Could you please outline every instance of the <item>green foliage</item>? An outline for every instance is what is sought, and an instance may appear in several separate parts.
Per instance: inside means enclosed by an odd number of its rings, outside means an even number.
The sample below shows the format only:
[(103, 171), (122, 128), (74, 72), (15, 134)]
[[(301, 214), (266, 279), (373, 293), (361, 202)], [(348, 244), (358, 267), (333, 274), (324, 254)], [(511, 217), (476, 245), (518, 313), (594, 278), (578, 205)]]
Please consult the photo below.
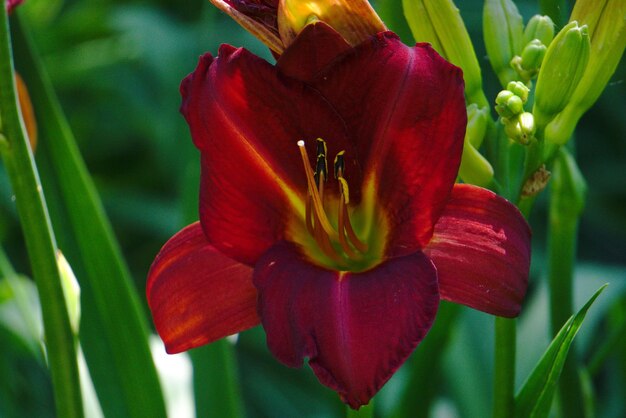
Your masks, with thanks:
[(103, 410), (107, 416), (125, 417), (166, 416), (160, 387), (148, 347), (146, 321), (139, 309), (137, 293), (130, 285), (130, 278), (91, 180), (47, 78), (25, 34), (17, 24), (15, 48), (19, 51), (18, 60), (22, 73), (31, 89), (34, 104), (41, 112), (39, 123), (41, 136), (40, 157), (46, 161), (41, 165), (45, 191), (55, 200), (53, 212), (55, 216), (59, 241), (71, 253), (81, 281), (83, 314), (80, 337)]
[[(560, 374), (568, 354), (570, 347), (584, 320), (588, 310), (599, 295), (603, 292), (607, 285), (598, 289), (595, 293), (580, 310), (565, 323), (548, 348), (539, 362), (518, 393), (515, 398), (516, 417), (548, 417)], [(562, 402), (569, 402), (565, 398)]]

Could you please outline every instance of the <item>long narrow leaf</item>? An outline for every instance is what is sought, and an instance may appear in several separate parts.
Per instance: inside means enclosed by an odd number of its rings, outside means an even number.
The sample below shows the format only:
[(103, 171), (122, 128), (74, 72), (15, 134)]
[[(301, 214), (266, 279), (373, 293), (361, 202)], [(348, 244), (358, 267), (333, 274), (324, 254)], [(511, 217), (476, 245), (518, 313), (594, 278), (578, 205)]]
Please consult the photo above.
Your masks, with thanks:
[(46, 193), (55, 194), (55, 204), (51, 211), (60, 243), (77, 273), (82, 291), (82, 305), (83, 313), (80, 336), (85, 355), (104, 414), (113, 417), (165, 417), (165, 408), (161, 389), (148, 344), (148, 328), (129, 274), (91, 178), (86, 169), (66, 120), (45, 72), (22, 25), (17, 20), (14, 26), (16, 45), (16, 61), (30, 89), (37, 114), (41, 136), (38, 156), (46, 170), (43, 176)]
[(515, 398), (516, 417), (548, 417), (559, 378), (573, 340), (581, 326), (589, 308), (607, 285), (605, 285), (598, 289), (595, 293), (581, 309), (567, 321), (553, 340), (533, 371), (528, 378)]
[(44, 329), (47, 358), (54, 389), (56, 411), (59, 416), (70, 418), (82, 418), (84, 414), (81, 394), (78, 388), (80, 384), (76, 351), (62, 288), (60, 274), (56, 258), (56, 242), (40, 183), (39, 174), (29, 147), (23, 121), (18, 113), (12, 51), (7, 12), (3, 2), (0, 6), (0, 115), (2, 119), (2, 138), (0, 138), (0, 153), (16, 199), (16, 205), (34, 278), (40, 298)]

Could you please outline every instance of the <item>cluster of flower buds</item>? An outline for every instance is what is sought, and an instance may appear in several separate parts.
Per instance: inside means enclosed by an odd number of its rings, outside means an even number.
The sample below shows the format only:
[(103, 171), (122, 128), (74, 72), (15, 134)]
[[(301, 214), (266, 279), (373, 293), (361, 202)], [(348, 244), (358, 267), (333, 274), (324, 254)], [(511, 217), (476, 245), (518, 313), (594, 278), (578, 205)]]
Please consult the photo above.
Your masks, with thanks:
[(513, 81), (508, 83), (507, 88), (501, 91), (496, 98), (496, 112), (500, 115), (501, 120), (505, 127), (505, 132), (510, 139), (527, 146), (534, 137), (535, 131), (535, 126), (533, 114), (524, 111), (524, 104), (528, 101), (529, 89), (523, 82)]
[(524, 31), (523, 41), (525, 46), (523, 48), (520, 55), (514, 56), (510, 63), (511, 67), (515, 70), (521, 79), (528, 84), (538, 73), (542, 63), (548, 47), (554, 38), (554, 24), (548, 16), (535, 15), (528, 23)]

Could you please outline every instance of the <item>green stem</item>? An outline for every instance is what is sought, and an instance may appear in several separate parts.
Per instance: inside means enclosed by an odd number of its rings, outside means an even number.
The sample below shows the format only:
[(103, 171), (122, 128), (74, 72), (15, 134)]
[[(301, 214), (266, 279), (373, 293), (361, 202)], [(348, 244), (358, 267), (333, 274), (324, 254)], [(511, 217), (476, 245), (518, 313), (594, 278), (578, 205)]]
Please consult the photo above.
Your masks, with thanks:
[(16, 198), (16, 203), (24, 234), (33, 274), (40, 298), (48, 358), (54, 391), (57, 416), (70, 418), (83, 416), (83, 411), (74, 338), (70, 325), (56, 260), (56, 245), (38, 175), (18, 110), (16, 97), (8, 20), (5, 7), (1, 6), (0, 11), (0, 112), (2, 116), (3, 132), (8, 141), (8, 148), (1, 154)]
[(346, 418), (374, 418), (374, 398), (369, 403), (369, 404), (362, 407), (358, 410), (353, 409), (346, 405)]
[[(566, 150), (562, 150), (557, 156), (554, 167), (549, 209), (548, 242), (547, 246), (550, 293), (551, 326), (553, 335), (557, 334), (563, 325), (573, 313), (573, 278), (576, 255), (578, 226), (584, 205), (584, 198), (586, 187), (574, 159)], [(564, 365), (559, 383), (559, 390), (561, 402), (562, 416), (575, 418), (584, 416), (584, 405), (578, 370), (579, 366), (574, 344), (571, 353)]]
[(239, 418), (244, 416), (243, 405), (239, 388), (236, 362), (232, 345), (227, 340), (223, 339), (206, 346), (195, 349), (190, 352), (194, 367), (194, 387), (196, 411), (196, 418), (207, 417)]
[(515, 372), (516, 342), (516, 320), (502, 317), (495, 317), (495, 361), (494, 384), (493, 418), (509, 418), (514, 416), (514, 394)]

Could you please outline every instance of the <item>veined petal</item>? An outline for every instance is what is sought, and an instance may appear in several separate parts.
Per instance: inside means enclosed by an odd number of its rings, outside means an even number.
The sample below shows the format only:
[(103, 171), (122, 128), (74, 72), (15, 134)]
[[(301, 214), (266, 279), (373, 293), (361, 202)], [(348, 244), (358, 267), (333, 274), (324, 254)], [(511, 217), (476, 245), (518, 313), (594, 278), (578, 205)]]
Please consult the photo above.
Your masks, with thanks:
[(518, 315), (526, 292), (530, 261), (530, 228), (517, 208), (504, 199), (489, 191), (475, 186), (456, 184), (441, 217), (435, 227), (433, 238), (424, 251), (429, 256), (437, 268), (441, 298), (466, 305), (491, 314), (507, 317), (514, 317)]
[(156, 257), (149, 272), (147, 284), (147, 298), (156, 328), (164, 343), (168, 353), (178, 353), (219, 339), (255, 326), (260, 322), (256, 312), (257, 293), (252, 283), (252, 269), (229, 258), (220, 253), (209, 244), (203, 234), (201, 225), (197, 222), (180, 231), (167, 242)]
[(460, 162), (467, 116), (465, 106), (461, 70), (447, 62), (427, 44), (418, 44), (414, 47), (407, 47), (390, 31), (373, 37), (356, 48), (353, 53), (345, 54), (317, 77), (313, 84), (334, 106), (345, 122), (357, 146), (360, 162), (364, 172), (363, 197), (381, 205), (389, 219), (391, 233), (388, 249), (389, 256), (411, 253), (425, 246), (431, 238), (434, 225), (439, 217), (454, 183)]
[(306, 195), (306, 180), (297, 142), (303, 140), (310, 142), (312, 158), (316, 158), (315, 139), (320, 137), (328, 141), (330, 156), (342, 149), (351, 149), (343, 123), (322, 96), (304, 83), (284, 76), (273, 66), (243, 49), (237, 49), (224, 45), (215, 59), (209, 55), (203, 56), (196, 70), (182, 82), (183, 103), (181, 110), (189, 125), (194, 142), (202, 153), (202, 183), (200, 201), (200, 219), (209, 242), (226, 255), (238, 261), (252, 265), (261, 254), (277, 241), (284, 238), (288, 217), (304, 217), (304, 199)]
[(368, 272), (354, 273), (332, 271), (310, 264), (294, 244), (283, 242), (271, 248), (258, 262), (254, 274), (254, 283), (259, 292), (259, 311), (270, 351), (283, 363), (292, 367), (299, 367), (305, 357), (321, 382), (338, 392), (344, 401), (354, 408), (366, 404), (405, 360), (430, 329), (438, 307), (439, 298), (436, 272), (430, 260), (421, 252), (388, 260)]

